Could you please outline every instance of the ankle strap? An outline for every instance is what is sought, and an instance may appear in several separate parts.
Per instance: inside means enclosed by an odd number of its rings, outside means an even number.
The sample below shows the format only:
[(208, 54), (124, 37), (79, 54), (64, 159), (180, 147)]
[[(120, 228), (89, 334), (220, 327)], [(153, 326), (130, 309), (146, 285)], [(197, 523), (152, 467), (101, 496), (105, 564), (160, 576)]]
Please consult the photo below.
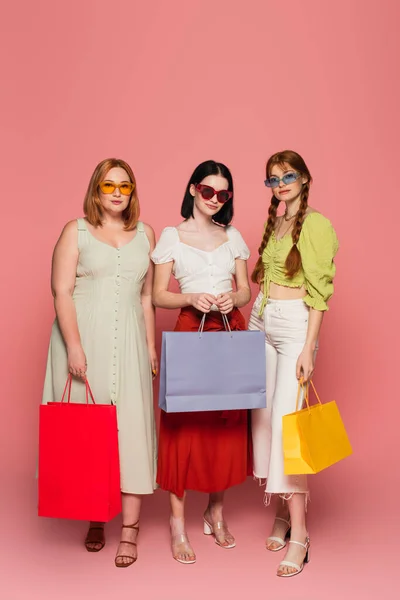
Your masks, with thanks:
[(290, 540), (289, 543), (295, 544), (301, 546), (306, 549), (307, 549), (308, 546), (310, 542), (309, 538), (307, 536), (305, 543), (297, 542), (299, 541)]
[(219, 521), (212, 524), (209, 524), (214, 531), (218, 531), (223, 530), (227, 527), (225, 521)]
[(177, 534), (172, 534), (172, 539), (173, 543), (188, 543), (188, 537), (186, 533), (179, 533)]
[(125, 528), (139, 530), (139, 520), (135, 523), (131, 525), (122, 525), (122, 528)]

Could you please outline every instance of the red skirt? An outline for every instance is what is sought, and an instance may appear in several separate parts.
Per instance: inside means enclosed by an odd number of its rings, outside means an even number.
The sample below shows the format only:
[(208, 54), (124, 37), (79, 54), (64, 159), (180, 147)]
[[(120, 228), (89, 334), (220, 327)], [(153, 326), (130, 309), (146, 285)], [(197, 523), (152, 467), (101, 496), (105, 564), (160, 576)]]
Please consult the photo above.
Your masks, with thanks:
[[(209, 493), (220, 492), (243, 482), (247, 476), (252, 474), (251, 437), (249, 429), (250, 423), (249, 410), (233, 410), (231, 411), (215, 411), (184, 413), (167, 413), (161, 410), (159, 440), (157, 482), (161, 488), (182, 497), (185, 490), (191, 490)], [(197, 331), (203, 314), (192, 307), (182, 309), (174, 331)], [(222, 331), (224, 327), (221, 314), (212, 310), (206, 317), (204, 331)], [(245, 319), (238, 309), (234, 309), (228, 316), (231, 330), (245, 330)]]

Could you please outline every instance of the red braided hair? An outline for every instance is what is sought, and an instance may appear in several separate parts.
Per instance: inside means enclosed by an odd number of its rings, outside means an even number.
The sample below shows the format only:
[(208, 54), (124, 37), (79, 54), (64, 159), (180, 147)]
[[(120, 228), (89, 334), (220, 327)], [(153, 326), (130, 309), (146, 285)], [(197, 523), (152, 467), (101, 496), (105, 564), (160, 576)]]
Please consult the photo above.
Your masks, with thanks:
[[(290, 150), (286, 150), (275, 154), (271, 156), (266, 165), (266, 174), (269, 178), (273, 166), (277, 165), (281, 167), (289, 165), (289, 166), (308, 180), (303, 186), (301, 193), (299, 208), (294, 221), (292, 232), (292, 238), (293, 244), (285, 262), (286, 274), (288, 278), (292, 278), (301, 268), (301, 256), (297, 246), (308, 205), (308, 198), (312, 178), (309, 170), (301, 156), (297, 153)], [(262, 259), (262, 255), (275, 228), (279, 200), (272, 194), (271, 202), (268, 213), (268, 218), (261, 244), (258, 250), (259, 257), (251, 276), (251, 280), (255, 283), (260, 283), (263, 277), (264, 269)]]

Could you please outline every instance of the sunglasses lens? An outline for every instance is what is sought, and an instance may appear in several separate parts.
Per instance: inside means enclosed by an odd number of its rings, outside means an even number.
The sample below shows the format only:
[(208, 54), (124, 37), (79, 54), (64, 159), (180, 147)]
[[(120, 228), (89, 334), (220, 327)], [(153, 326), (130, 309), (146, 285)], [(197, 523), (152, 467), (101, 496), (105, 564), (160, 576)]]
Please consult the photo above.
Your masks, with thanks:
[(201, 190), (201, 194), (204, 199), (209, 200), (209, 199), (214, 198), (213, 197), (215, 193), (214, 189), (208, 186), (203, 186)]
[(218, 192), (217, 195), (218, 202), (222, 203), (226, 203), (229, 200), (230, 196), (229, 191), (225, 190), (222, 190)]
[(279, 179), (276, 177), (271, 177), (265, 181), (265, 185), (268, 187), (273, 188), (277, 187), (279, 184)]
[(133, 190), (133, 185), (128, 183), (122, 183), (120, 187), (121, 194), (129, 196)]
[(104, 194), (110, 194), (114, 192), (115, 188), (114, 184), (110, 182), (108, 182), (102, 181), (99, 186), (101, 190)]
[(297, 173), (291, 172), (292, 173), (287, 173), (283, 178), (283, 182), (286, 184), (290, 184), (294, 183), (297, 179), (298, 177)]

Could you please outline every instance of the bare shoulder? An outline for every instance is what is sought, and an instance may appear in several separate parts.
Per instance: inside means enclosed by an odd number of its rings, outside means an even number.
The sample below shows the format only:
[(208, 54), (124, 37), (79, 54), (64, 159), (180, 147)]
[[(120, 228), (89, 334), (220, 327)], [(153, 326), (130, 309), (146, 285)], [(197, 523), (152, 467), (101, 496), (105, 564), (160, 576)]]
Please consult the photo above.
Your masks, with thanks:
[(177, 225), (175, 227), (176, 230), (184, 232), (191, 232), (195, 231), (194, 225), (190, 223), (189, 220), (185, 220), (183, 221), (182, 221)]
[(226, 240), (226, 238), (234, 237), (239, 232), (234, 226), (230, 224), (226, 225), (218, 223), (213, 222), (210, 232), (216, 239), (220, 239), (221, 241)]
[(78, 228), (78, 224), (77, 219), (70, 220), (72, 221), (67, 222), (63, 229), (63, 232), (66, 232), (67, 234), (71, 232), (76, 232)]
[(315, 213), (321, 214), (320, 212), (315, 209), (309, 206), (308, 206), (305, 214), (307, 215)]
[(54, 249), (54, 257), (67, 256), (76, 257), (78, 253), (78, 224), (76, 219), (75, 219), (68, 222), (64, 227), (58, 239)]
[(156, 244), (156, 240), (155, 233), (153, 229), (150, 225), (146, 223), (142, 223), (144, 231), (150, 246), (150, 251), (151, 253), (154, 249)]
[(59, 242), (66, 243), (75, 243), (76, 245), (78, 233), (78, 224), (76, 218), (66, 223), (61, 233), (59, 238)]
[(147, 236), (152, 239), (155, 239), (155, 234), (154, 230), (149, 224), (145, 223), (143, 223), (144, 230)]

